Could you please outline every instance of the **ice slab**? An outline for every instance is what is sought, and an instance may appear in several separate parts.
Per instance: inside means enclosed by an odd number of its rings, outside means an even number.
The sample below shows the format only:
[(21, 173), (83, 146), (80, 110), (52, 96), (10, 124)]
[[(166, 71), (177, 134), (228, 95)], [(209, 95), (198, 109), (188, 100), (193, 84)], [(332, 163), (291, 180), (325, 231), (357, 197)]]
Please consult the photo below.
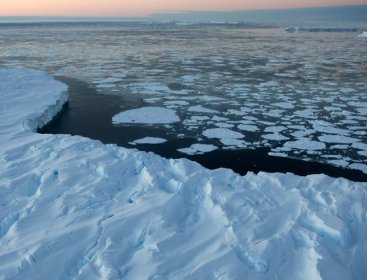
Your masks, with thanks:
[(166, 124), (178, 122), (180, 121), (180, 119), (174, 110), (165, 108), (157, 107), (143, 107), (141, 108), (124, 111), (114, 116), (112, 119), (113, 124), (127, 124), (131, 123), (142, 124)]
[(202, 154), (208, 152), (215, 151), (213, 150), (219, 149), (215, 146), (210, 144), (194, 144), (187, 148), (184, 148), (178, 149), (179, 152), (191, 155), (198, 154)]
[(215, 138), (220, 139), (224, 138), (235, 139), (242, 139), (243, 137), (244, 136), (240, 133), (226, 128), (211, 128), (213, 129), (208, 129), (203, 132), (203, 135), (207, 137), (208, 138)]
[(153, 137), (143, 137), (145, 138), (138, 139), (132, 142), (134, 144), (161, 144), (167, 142), (167, 140), (163, 138)]
[(326, 148), (326, 146), (324, 143), (316, 141), (311, 140), (307, 138), (303, 138), (295, 141), (289, 141), (284, 144), (285, 147), (295, 149), (305, 150), (314, 151), (321, 150)]
[(256, 125), (244, 124), (240, 124), (239, 126), (238, 124), (238, 129), (251, 132), (255, 132), (259, 130), (259, 129)]
[(332, 135), (326, 134), (318, 137), (318, 139), (322, 142), (329, 143), (333, 143), (350, 144), (359, 142), (359, 140), (351, 137), (340, 135)]

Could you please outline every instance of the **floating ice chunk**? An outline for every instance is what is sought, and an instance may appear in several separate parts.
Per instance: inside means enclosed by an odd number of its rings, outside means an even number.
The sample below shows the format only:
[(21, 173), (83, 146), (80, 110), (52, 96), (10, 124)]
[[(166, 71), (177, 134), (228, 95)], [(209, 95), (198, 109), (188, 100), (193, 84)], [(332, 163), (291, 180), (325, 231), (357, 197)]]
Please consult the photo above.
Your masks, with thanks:
[(209, 113), (211, 114), (213, 113), (217, 113), (217, 111), (207, 108), (203, 107), (200, 105), (195, 105), (197, 106), (192, 106), (188, 108), (188, 111), (191, 112)]
[(270, 134), (265, 134), (261, 136), (263, 138), (269, 140), (277, 141), (281, 141), (288, 140), (289, 138), (278, 133), (274, 133)]
[(215, 121), (224, 121), (228, 120), (228, 118), (222, 117), (216, 115), (212, 117), (212, 120)]
[(187, 119), (183, 121), (183, 124), (188, 126), (197, 125), (203, 122), (204, 121), (206, 121), (210, 119), (208, 116), (193, 116), (189, 119)]
[(94, 81), (93, 80), (93, 84), (112, 84), (117, 83), (122, 81), (122, 79), (120, 78), (115, 78), (111, 77), (109, 78), (98, 79)]
[(138, 139), (132, 142), (134, 144), (161, 144), (167, 142), (167, 140), (162, 138), (154, 137), (143, 137), (145, 138)]
[(353, 163), (349, 165), (349, 168), (356, 169), (361, 171), (367, 174), (367, 164), (359, 163)]
[(211, 96), (205, 95), (203, 96), (199, 96), (198, 99), (205, 101), (212, 102), (221, 101), (225, 101), (226, 99), (219, 97), (215, 96)]
[(350, 164), (345, 160), (340, 159), (336, 159), (334, 160), (328, 160), (329, 163), (334, 165), (337, 166), (346, 167)]
[(264, 131), (267, 132), (272, 132), (276, 133), (277, 132), (281, 132), (287, 129), (286, 127), (282, 126), (272, 126), (270, 127), (266, 127)]
[(203, 132), (203, 135), (207, 137), (208, 138), (216, 138), (220, 139), (224, 138), (237, 139), (242, 139), (243, 137), (244, 136), (240, 133), (229, 129), (223, 128), (215, 128), (211, 129), (208, 129)]
[(305, 130), (300, 130), (292, 132), (291, 135), (297, 138), (302, 138), (311, 134), (314, 133), (314, 130), (313, 130), (303, 129)]
[(367, 32), (364, 32), (360, 34), (359, 33), (358, 37), (363, 38), (367, 38)]
[(280, 157), (286, 157), (289, 156), (285, 153), (277, 152), (272, 152), (272, 151), (268, 153), (269, 156)]
[(117, 85), (114, 84), (104, 83), (103, 84), (99, 84), (95, 86), (98, 88), (103, 88), (101, 89), (105, 88), (105, 89), (109, 88), (113, 88)]
[(295, 115), (305, 118), (314, 119), (318, 118), (317, 117), (318, 110), (313, 109), (309, 108), (307, 109), (296, 111), (294, 113)]
[(150, 103), (156, 103), (162, 100), (161, 98), (154, 97), (152, 98), (145, 98), (144, 101)]
[(311, 140), (307, 138), (303, 138), (295, 141), (290, 141), (285, 143), (284, 146), (290, 148), (294, 149), (307, 150), (313, 151), (325, 149), (326, 147), (326, 145), (324, 143), (316, 141)]
[(131, 86), (131, 90), (138, 92), (136, 93), (145, 94), (162, 94), (166, 93), (170, 91), (168, 87), (166, 85), (159, 83), (155, 82), (151, 82), (147, 81), (148, 82), (138, 83)]
[(325, 123), (327, 122), (320, 123), (320, 121), (318, 121), (313, 123), (313, 129), (316, 131), (323, 133), (328, 133), (333, 134), (344, 135), (348, 134), (348, 131), (344, 129), (340, 129), (335, 127), (331, 124)]
[(142, 124), (165, 124), (179, 122), (180, 118), (177, 116), (175, 111), (170, 109), (158, 107), (143, 107), (141, 108), (124, 111), (114, 116), (112, 119), (113, 124), (133, 123)]
[(182, 76), (182, 78), (183, 82), (188, 83), (192, 83), (196, 80), (200, 78), (200, 75), (184, 75), (186, 76)]
[(362, 150), (366, 150), (367, 152), (367, 144), (359, 142), (356, 142), (352, 144), (352, 147), (358, 149)]
[(189, 104), (187, 101), (181, 100), (174, 100), (172, 101), (168, 101), (164, 102), (164, 105), (169, 106), (185, 106)]
[(221, 140), (220, 138), (220, 141), (223, 145), (228, 146), (232, 146), (240, 148), (242, 148), (246, 147), (246, 145), (245, 141), (237, 139), (229, 138), (222, 138)]
[(334, 149), (338, 149), (345, 150), (349, 148), (349, 145), (345, 145), (337, 144), (339, 145), (334, 145), (329, 148)]
[(329, 143), (336, 143), (349, 144), (358, 142), (360, 140), (353, 138), (341, 135), (322, 135), (317, 138), (322, 142)]
[(259, 130), (259, 128), (255, 125), (240, 124), (239, 126), (238, 124), (238, 129), (247, 131), (254, 132)]
[(295, 107), (292, 103), (288, 102), (277, 102), (279, 103), (274, 103), (273, 105), (281, 108), (288, 109), (293, 109)]
[(184, 153), (189, 155), (200, 154), (213, 151), (217, 149), (217, 147), (213, 145), (207, 144), (194, 144), (187, 148), (178, 149), (179, 152)]
[(276, 118), (281, 118), (283, 113), (286, 111), (278, 109), (277, 109), (274, 109), (270, 110), (264, 113), (264, 115)]
[(218, 122), (220, 123), (215, 123), (214, 125), (221, 128), (230, 128), (234, 127), (234, 125), (230, 123), (222, 122)]

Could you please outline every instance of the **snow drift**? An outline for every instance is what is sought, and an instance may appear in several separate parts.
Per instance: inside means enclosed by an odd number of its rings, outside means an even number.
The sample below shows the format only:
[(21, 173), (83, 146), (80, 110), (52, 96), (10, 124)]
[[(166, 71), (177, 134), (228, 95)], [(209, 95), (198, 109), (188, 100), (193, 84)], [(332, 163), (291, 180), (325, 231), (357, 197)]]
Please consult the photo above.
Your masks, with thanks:
[(364, 279), (367, 269), (365, 258), (367, 251), (367, 183), (359, 183), (317, 175), (303, 177), (287, 174), (250, 173), (242, 177), (226, 169), (210, 171), (188, 160), (166, 160), (154, 154), (125, 149), (76, 136), (60, 135), (42, 135), (35, 133), (35, 129), (50, 120), (67, 100), (67, 87), (41, 72), (16, 69), (2, 69), (0, 76), (0, 279), (237, 279)]

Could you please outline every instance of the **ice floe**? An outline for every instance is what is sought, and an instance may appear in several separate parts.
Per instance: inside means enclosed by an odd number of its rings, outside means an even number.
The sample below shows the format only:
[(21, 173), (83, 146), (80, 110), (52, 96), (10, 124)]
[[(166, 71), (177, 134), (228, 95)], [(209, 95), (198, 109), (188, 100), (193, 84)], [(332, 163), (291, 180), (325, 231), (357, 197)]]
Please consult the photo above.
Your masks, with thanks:
[(163, 138), (155, 137), (143, 137), (145, 138), (138, 139), (132, 142), (132, 144), (161, 144), (167, 142), (167, 140)]
[[(36, 129), (51, 120), (67, 100), (66, 87), (42, 72), (14, 69), (1, 69), (0, 74), (0, 128), (0, 183), (0, 274), (2, 279), (122, 279), (228, 279), (297, 279), (301, 276), (306, 279), (363, 279), (367, 273), (365, 262), (367, 243), (367, 207), (365, 201), (367, 184), (332, 178), (320, 174), (303, 177), (290, 174), (249, 173), (244, 177), (225, 169), (211, 171), (187, 160), (167, 160), (153, 154), (126, 149), (77, 136), (36, 134)], [(235, 140), (243, 137), (223, 129), (208, 130), (207, 135)], [(209, 146), (194, 146), (194, 149), (209, 149)], [(355, 168), (365, 169), (367, 165), (355, 164)], [(312, 149), (317, 144), (305, 141)]]
[(202, 154), (208, 152), (215, 151), (213, 150), (219, 149), (215, 146), (210, 144), (194, 144), (187, 148), (184, 148), (178, 149), (179, 152), (191, 155), (198, 154)]
[(207, 108), (204, 107), (200, 105), (195, 105), (197, 106), (190, 106), (188, 109), (189, 112), (206, 113), (212, 114), (217, 113), (217, 111)]
[(178, 122), (180, 121), (180, 119), (174, 110), (165, 108), (157, 107), (143, 107), (141, 108), (124, 111), (114, 116), (113, 116), (112, 120), (113, 124), (127, 124), (131, 123), (142, 124), (166, 124)]
[(311, 140), (307, 138), (303, 138), (295, 141), (289, 141), (284, 144), (284, 146), (289, 148), (303, 150), (315, 151), (325, 149), (326, 145), (324, 143), (316, 141)]
[(239, 126), (238, 124), (238, 129), (252, 132), (258, 131), (259, 129), (256, 125), (244, 124), (240, 124)]
[(350, 144), (358, 142), (358, 139), (353, 138), (351, 137), (340, 135), (324, 134), (326, 135), (319, 136), (318, 138), (321, 142), (330, 143), (335, 143)]
[(208, 138), (212, 138), (223, 139), (221, 138), (228, 139), (241, 139), (244, 137), (243, 134), (240, 133), (226, 128), (211, 128), (213, 129), (208, 129), (203, 132), (203, 135)]

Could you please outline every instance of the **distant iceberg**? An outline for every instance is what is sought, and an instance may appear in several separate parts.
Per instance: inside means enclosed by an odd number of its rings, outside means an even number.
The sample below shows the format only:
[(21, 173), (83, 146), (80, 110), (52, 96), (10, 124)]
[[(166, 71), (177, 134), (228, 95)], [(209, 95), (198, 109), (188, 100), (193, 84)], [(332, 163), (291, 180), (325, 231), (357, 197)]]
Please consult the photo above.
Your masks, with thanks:
[(357, 32), (357, 28), (353, 28), (335, 27), (288, 27), (287, 26), (286, 31), (291, 33), (298, 32)]

